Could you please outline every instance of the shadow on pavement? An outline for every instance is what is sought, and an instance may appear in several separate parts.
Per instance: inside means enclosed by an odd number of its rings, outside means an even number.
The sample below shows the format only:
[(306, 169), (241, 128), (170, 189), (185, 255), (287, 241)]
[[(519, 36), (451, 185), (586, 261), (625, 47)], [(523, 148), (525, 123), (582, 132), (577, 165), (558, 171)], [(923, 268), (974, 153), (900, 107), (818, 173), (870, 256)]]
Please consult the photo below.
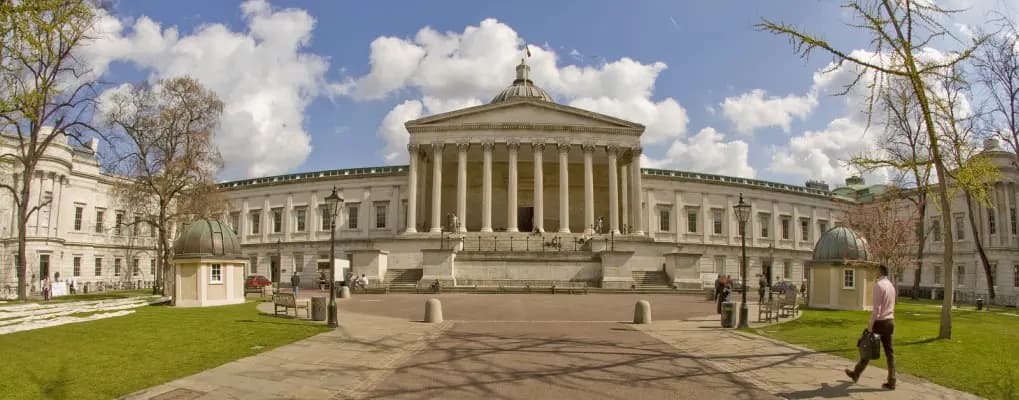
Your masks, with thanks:
[(849, 396), (853, 393), (878, 392), (887, 390), (879, 388), (872, 388), (852, 387), (852, 382), (845, 381), (833, 386), (826, 383), (822, 383), (820, 388), (802, 391), (780, 393), (776, 394), (782, 398), (791, 399), (832, 398), (844, 398)]

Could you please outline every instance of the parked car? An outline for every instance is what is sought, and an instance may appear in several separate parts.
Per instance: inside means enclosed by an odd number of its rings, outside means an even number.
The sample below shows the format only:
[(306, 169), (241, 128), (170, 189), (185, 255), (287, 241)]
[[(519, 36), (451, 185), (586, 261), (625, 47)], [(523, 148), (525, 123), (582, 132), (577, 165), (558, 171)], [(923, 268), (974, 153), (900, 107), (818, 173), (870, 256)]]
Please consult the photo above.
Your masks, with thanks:
[(796, 286), (790, 281), (780, 281), (772, 284), (772, 292), (777, 293), (783, 293), (789, 290), (796, 290)]
[(271, 286), (271, 281), (263, 275), (250, 275), (246, 277), (244, 284), (245, 288), (249, 288), (260, 289), (266, 286)]

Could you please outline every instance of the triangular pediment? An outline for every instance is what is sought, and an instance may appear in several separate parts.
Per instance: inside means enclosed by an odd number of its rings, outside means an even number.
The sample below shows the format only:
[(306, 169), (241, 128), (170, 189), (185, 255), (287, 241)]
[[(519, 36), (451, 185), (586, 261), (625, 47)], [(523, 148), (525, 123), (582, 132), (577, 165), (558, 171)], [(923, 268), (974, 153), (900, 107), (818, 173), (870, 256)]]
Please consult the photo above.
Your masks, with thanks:
[(549, 126), (589, 127), (595, 130), (617, 130), (630, 131), (638, 134), (644, 131), (643, 125), (606, 115), (573, 107), (537, 100), (523, 99), (494, 103), (452, 111), (406, 122), (407, 129), (412, 132), (423, 129), (431, 130), (440, 127), (447, 127), (451, 129), (467, 126), (494, 126), (529, 124)]

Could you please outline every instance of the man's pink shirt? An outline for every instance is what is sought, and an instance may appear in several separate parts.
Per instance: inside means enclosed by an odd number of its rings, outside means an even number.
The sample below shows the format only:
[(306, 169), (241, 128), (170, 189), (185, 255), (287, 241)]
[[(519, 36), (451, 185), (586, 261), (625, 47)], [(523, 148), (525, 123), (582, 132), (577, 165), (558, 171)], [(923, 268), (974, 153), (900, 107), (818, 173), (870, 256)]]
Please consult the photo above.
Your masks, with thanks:
[(894, 286), (887, 277), (882, 277), (876, 282), (873, 297), (873, 308), (871, 317), (869, 323), (870, 330), (873, 330), (874, 322), (880, 320), (889, 320), (894, 318), (894, 309), (896, 297), (896, 290)]

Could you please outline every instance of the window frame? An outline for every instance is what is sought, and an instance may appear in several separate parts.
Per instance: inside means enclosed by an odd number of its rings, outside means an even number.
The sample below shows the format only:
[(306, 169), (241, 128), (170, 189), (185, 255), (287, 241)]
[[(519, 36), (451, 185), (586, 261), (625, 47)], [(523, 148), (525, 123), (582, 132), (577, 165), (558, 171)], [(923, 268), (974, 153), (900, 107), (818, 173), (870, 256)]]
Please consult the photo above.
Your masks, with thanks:
[(960, 241), (965, 240), (965, 216), (961, 214), (954, 215), (955, 221), (955, 227), (954, 231), (956, 232), (956, 236), (955, 240)]
[(955, 284), (959, 286), (965, 286), (965, 266), (963, 265), (957, 265), (956, 271)]
[(800, 218), (801, 241), (807, 242), (810, 241), (810, 218)]
[(769, 213), (758, 213), (758, 221), (760, 226), (758, 231), (761, 238), (770, 238), (770, 234), (771, 216)]
[(114, 267), (114, 277), (120, 277), (122, 273), (121, 269), (122, 263), (122, 258), (116, 257), (115, 256), (113, 265)]
[[(851, 268), (843, 268), (842, 271), (842, 289), (856, 289), (855, 282), (855, 269)], [(848, 280), (849, 285), (846, 284)]]
[(75, 205), (75, 214), (73, 226), (73, 230), (76, 232), (82, 231), (83, 225), (83, 220), (84, 206), (80, 205)]
[(996, 213), (994, 208), (987, 208), (988, 222), (988, 235), (997, 235), (997, 228)]
[(720, 209), (711, 209), (712, 217), (712, 233), (715, 235), (724, 235), (724, 211)]
[(283, 212), (282, 208), (272, 208), (270, 212), (272, 227), (271, 233), (283, 233)]
[(261, 210), (249, 211), (249, 234), (253, 235), (257, 235), (261, 233), (260, 227), (261, 223)]
[(307, 209), (303, 207), (299, 207), (301, 208), (296, 208), (294, 214), (295, 232), (305, 232), (307, 229)]
[(785, 240), (789, 240), (792, 238), (791, 225), (791, 218), (787, 216), (780, 216), (780, 223), (782, 231), (781, 234), (781, 239)]
[(221, 264), (215, 263), (217, 264), (210, 264), (209, 284), (223, 284), (223, 272)]
[(661, 208), (658, 210), (659, 224), (659, 231), (666, 232), (671, 232), (670, 227), (671, 221), (671, 210), (668, 208)]
[(105, 233), (104, 223), (105, 215), (105, 209), (96, 207), (96, 214), (95, 233), (101, 233), (99, 234)]
[(696, 208), (688, 208), (686, 212), (687, 214), (687, 233), (698, 233), (698, 228), (699, 210)]
[(375, 211), (375, 229), (386, 229), (388, 225), (388, 202), (379, 202), (374, 205)]
[(124, 211), (117, 210), (119, 211), (115, 211), (115, 218), (113, 230), (113, 234), (116, 236), (123, 236), (123, 227), (126, 215)]
[(102, 276), (103, 262), (103, 257), (94, 257), (94, 261), (93, 274), (94, 277), (100, 277)]
[(80, 277), (81, 275), (81, 266), (82, 256), (78, 255), (80, 256), (73, 256), (72, 259), (72, 276), (75, 277)]
[(345, 206), (345, 210), (347, 211), (347, 222), (346, 229), (354, 230), (355, 229), (359, 229), (359, 213), (360, 203), (350, 203)]

